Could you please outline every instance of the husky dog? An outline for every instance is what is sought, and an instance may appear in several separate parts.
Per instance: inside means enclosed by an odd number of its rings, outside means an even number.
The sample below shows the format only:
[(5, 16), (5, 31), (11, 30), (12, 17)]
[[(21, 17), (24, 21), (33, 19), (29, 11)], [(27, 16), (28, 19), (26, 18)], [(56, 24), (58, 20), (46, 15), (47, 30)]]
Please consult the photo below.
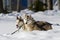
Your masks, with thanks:
[(18, 17), (17, 16), (16, 25), (18, 29), (11, 33), (11, 35), (12, 35), (17, 32), (18, 32), (20, 28), (25, 27), (23, 26), (24, 24), (23, 19), (20, 17), (22, 16)]
[(52, 26), (50, 25), (53, 25), (47, 22), (41, 21), (35, 21), (32, 17), (31, 15), (25, 15), (25, 16), (23, 20), (21, 16), (19, 17), (17, 17), (16, 24), (16, 25), (18, 29), (18, 30), (17, 30), (12, 33), (10, 34), (13, 34), (17, 32), (18, 31), (19, 31), (20, 27), (21, 28), (25, 31), (29, 31), (38, 30), (42, 30), (46, 31), (52, 29)]
[(31, 15), (29, 15), (25, 14), (23, 18), (19, 17), (18, 16), (16, 21), (17, 25), (16, 23), (17, 28), (21, 29), (19, 28), (21, 28), (25, 31), (29, 31), (38, 30), (42, 30), (46, 31), (52, 29), (52, 27), (50, 23), (42, 21), (35, 21)]
[(21, 16), (19, 17), (17, 17), (16, 21), (16, 25), (18, 29), (11, 33), (11, 35), (19, 31), (21, 28), (25, 31), (26, 29), (24, 22)]
[(16, 24), (17, 28), (20, 29), (23, 25), (24, 27), (24, 23), (22, 17), (20, 16), (21, 17), (17, 17)]
[(30, 16), (32, 15), (29, 15), (25, 14), (23, 20), (24, 20), (24, 24), (26, 31), (31, 31), (36, 30), (40, 30), (40, 28), (37, 28), (39, 27), (35, 24), (35, 20)]
[(35, 30), (48, 30), (52, 29), (52, 26), (50, 25), (53, 25), (47, 22), (41, 21), (36, 21), (31, 17), (33, 16), (25, 14), (23, 19), (24, 21), (25, 27), (29, 30), (30, 28), (30, 31), (37, 29)]
[[(40, 30), (40, 28), (37, 27), (37, 25), (35, 25), (35, 21), (34, 20), (32, 20), (33, 18), (31, 16), (28, 16), (28, 15), (26, 17), (28, 17), (28, 20), (27, 21), (28, 21), (28, 23), (27, 22), (24, 22), (27, 19), (23, 20), (21, 17), (17, 17), (16, 23), (17, 23), (16, 25), (18, 29), (22, 28), (24, 31), (33, 31), (33, 30)], [(29, 21), (28, 20), (29, 20)], [(31, 20), (32, 20), (32, 21)]]

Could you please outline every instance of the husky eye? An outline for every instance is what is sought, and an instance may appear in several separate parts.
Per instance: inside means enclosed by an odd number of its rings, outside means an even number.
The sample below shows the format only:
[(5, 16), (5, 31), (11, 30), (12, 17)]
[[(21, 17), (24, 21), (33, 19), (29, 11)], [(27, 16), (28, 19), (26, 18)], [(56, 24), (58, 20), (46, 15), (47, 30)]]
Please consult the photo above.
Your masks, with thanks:
[(29, 17), (28, 15), (27, 17)]

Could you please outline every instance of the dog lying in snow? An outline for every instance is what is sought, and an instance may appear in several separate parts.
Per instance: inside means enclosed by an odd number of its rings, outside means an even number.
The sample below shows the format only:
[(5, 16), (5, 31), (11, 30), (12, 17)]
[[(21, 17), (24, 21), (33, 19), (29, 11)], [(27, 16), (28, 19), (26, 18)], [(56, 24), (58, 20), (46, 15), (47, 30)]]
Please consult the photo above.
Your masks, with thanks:
[(17, 17), (16, 24), (17, 22), (16, 26), (17, 26), (19, 30), (21, 28), (25, 31), (29, 31), (38, 30), (42, 30), (46, 31), (52, 29), (52, 27), (50, 23), (42, 21), (36, 21), (31, 17), (33, 16), (25, 14), (23, 18), (23, 20), (21, 17)]
[(24, 31), (24, 22), (21, 16), (19, 17), (17, 17), (16, 24), (16, 25), (18, 29), (22, 28)]

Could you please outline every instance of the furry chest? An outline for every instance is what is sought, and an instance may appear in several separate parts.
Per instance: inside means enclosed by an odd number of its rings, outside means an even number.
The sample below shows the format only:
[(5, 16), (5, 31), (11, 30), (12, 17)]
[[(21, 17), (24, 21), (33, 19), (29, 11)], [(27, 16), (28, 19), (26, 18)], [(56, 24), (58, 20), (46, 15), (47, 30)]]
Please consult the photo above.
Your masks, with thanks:
[(33, 25), (27, 24), (25, 24), (25, 29), (28, 31), (32, 31), (33, 29)]

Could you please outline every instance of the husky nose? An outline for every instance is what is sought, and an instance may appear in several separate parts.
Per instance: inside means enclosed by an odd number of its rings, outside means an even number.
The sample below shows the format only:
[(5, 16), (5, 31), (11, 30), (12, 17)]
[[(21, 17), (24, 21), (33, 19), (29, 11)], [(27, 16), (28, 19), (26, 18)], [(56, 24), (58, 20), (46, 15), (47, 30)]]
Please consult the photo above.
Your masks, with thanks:
[(18, 25), (15, 26), (18, 28)]

